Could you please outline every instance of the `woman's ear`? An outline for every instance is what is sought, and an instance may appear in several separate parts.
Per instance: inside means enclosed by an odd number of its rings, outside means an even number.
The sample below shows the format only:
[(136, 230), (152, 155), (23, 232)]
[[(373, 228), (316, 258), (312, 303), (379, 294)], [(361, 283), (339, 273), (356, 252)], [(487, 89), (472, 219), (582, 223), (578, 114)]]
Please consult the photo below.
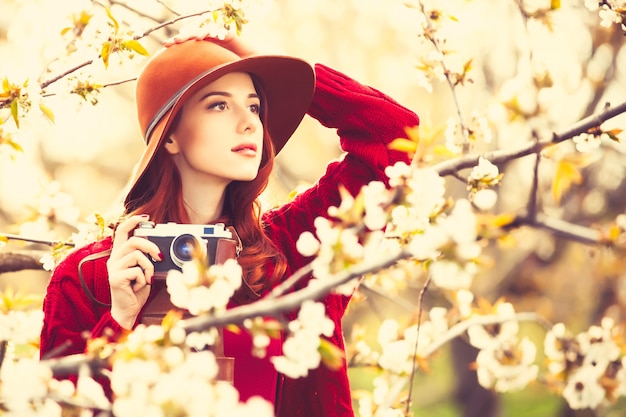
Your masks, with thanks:
[(166, 151), (172, 155), (178, 154), (180, 151), (178, 144), (174, 136), (175, 135), (171, 135), (166, 138), (164, 146), (165, 146)]

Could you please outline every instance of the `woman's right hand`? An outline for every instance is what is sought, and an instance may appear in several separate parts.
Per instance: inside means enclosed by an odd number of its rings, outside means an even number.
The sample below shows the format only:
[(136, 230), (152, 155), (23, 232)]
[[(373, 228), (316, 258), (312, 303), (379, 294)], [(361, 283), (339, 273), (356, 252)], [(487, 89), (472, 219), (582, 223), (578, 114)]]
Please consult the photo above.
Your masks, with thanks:
[(132, 329), (139, 313), (146, 301), (150, 292), (150, 287), (154, 273), (154, 267), (148, 256), (155, 260), (162, 260), (162, 255), (157, 245), (145, 238), (133, 236), (133, 231), (141, 221), (148, 221), (148, 215), (137, 215), (129, 218), (119, 224), (115, 231), (111, 254), (107, 262), (107, 267), (111, 292), (111, 315), (123, 328)]

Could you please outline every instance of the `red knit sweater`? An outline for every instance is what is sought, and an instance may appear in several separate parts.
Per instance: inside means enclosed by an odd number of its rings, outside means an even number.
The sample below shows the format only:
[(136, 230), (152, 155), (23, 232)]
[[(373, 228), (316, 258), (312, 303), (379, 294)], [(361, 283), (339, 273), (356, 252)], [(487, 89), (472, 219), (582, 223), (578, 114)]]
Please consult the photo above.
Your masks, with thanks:
[[(405, 154), (387, 149), (387, 145), (394, 139), (405, 136), (404, 127), (418, 125), (418, 116), (377, 90), (363, 85), (319, 63), (316, 68), (316, 91), (308, 113), (325, 126), (337, 130), (345, 157), (328, 165), (326, 172), (313, 187), (298, 196), (288, 204), (264, 214), (263, 221), (268, 236), (285, 255), (289, 265), (288, 276), (311, 260), (297, 253), (295, 242), (303, 231), (314, 231), (313, 222), (317, 216), (326, 216), (328, 207), (339, 204), (338, 184), (343, 184), (352, 194), (356, 194), (362, 186), (372, 180), (386, 181), (384, 168), (400, 160), (408, 161)], [(253, 395), (260, 395), (276, 403), (277, 415), (287, 417), (305, 416), (318, 417), (353, 416), (350, 388), (345, 364), (339, 371), (331, 371), (322, 365), (304, 378), (292, 379), (277, 375), (268, 359), (261, 360), (250, 355), (250, 337), (243, 332), (237, 334), (225, 334), (225, 355), (235, 357), (235, 384), (244, 400)], [(101, 336), (107, 328), (119, 333), (120, 327), (112, 318), (108, 307), (93, 303), (82, 288), (78, 276), (78, 265), (86, 256), (109, 249), (112, 240), (105, 239), (74, 251), (55, 269), (48, 286), (43, 308), (45, 316), (41, 339), (41, 353), (42, 357), (63, 346), (62, 355), (84, 352), (85, 346), (84, 334), (88, 331), (93, 337)], [(85, 282), (97, 299), (106, 304), (111, 302), (105, 258), (83, 263), (82, 270)], [(328, 315), (335, 324), (335, 331), (330, 341), (342, 349), (344, 345), (341, 320), (350, 297), (329, 294), (323, 301)], [(280, 355), (280, 343), (276, 343), (269, 348), (270, 355)]]

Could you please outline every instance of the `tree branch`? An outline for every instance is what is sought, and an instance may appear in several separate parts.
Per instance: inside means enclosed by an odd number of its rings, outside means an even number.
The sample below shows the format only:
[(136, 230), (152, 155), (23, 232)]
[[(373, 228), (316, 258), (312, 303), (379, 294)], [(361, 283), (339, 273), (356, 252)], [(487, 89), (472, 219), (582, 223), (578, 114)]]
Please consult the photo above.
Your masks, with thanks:
[[(398, 254), (389, 256), (374, 263), (365, 263), (357, 265), (350, 269), (342, 271), (331, 278), (320, 281), (315, 285), (309, 286), (295, 292), (287, 294), (278, 299), (262, 299), (254, 303), (230, 309), (218, 316), (199, 316), (183, 320), (179, 323), (187, 333), (206, 330), (212, 327), (221, 327), (228, 324), (242, 324), (245, 319), (262, 316), (274, 316), (281, 312), (292, 311), (300, 307), (305, 300), (317, 300), (328, 294), (336, 287), (353, 279), (361, 276), (369, 272), (375, 272), (394, 265), (398, 260), (412, 256), (409, 252), (405, 251)], [(67, 375), (77, 372), (81, 364), (86, 363), (93, 369), (105, 364), (102, 359), (89, 357), (83, 354), (74, 354), (62, 358), (41, 360), (49, 366), (55, 375)]]
[(432, 167), (442, 176), (453, 175), (460, 170), (473, 167), (477, 165), (480, 156), (484, 157), (496, 165), (505, 163), (511, 160), (523, 157), (533, 153), (538, 153), (542, 150), (551, 145), (559, 143), (586, 132), (595, 127), (600, 126), (603, 122), (626, 112), (626, 101), (617, 106), (609, 108), (597, 114), (593, 115), (581, 120), (568, 130), (559, 134), (554, 134), (551, 138), (540, 140), (530, 142), (516, 149), (496, 151), (482, 155), (467, 155), (441, 162)]
[(20, 252), (12, 252), (0, 253), (0, 274), (11, 272), (16, 272), (24, 270), (43, 270), (43, 266), (39, 260), (45, 254), (50, 253), (46, 251), (22, 251)]

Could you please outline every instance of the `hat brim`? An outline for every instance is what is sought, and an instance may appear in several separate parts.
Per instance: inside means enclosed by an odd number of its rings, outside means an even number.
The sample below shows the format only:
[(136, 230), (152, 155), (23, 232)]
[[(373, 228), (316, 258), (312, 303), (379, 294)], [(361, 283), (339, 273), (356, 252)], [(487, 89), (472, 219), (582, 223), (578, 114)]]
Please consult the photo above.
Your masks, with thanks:
[(282, 149), (299, 125), (307, 111), (313, 96), (315, 81), (315, 73), (310, 64), (303, 60), (293, 57), (273, 55), (249, 57), (212, 68), (192, 81), (170, 100), (172, 104), (169, 110), (165, 109), (164, 114), (151, 131), (146, 133), (147, 146), (141, 157), (129, 184), (129, 190), (123, 204), (128, 208), (131, 202), (137, 200), (146, 189), (144, 185), (145, 175), (172, 124), (174, 117), (181, 109), (188, 99), (204, 87), (228, 73), (243, 72), (253, 75), (265, 97), (266, 105), (266, 126), (277, 154)]

